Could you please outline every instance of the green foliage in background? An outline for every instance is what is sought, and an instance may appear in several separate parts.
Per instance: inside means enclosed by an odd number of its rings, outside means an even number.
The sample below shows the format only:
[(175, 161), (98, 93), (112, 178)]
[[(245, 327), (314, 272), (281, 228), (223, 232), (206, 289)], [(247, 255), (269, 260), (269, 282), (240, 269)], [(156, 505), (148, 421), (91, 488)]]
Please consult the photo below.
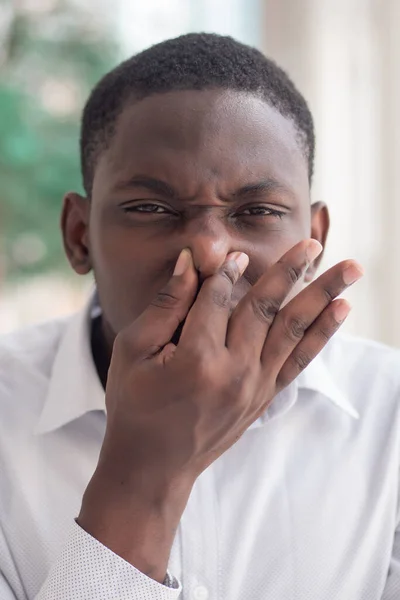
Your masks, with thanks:
[(24, 2), (7, 3), (0, 1), (0, 16), (6, 25), (0, 36), (0, 251), (4, 258), (7, 278), (13, 278), (53, 269), (62, 269), (66, 267), (59, 230), (60, 207), (64, 193), (69, 190), (81, 190), (79, 166), (79, 117), (84, 102), (92, 86), (116, 62), (117, 50), (103, 22), (94, 22), (94, 15), (79, 7), (78, 3), (58, 0), (42, 3), (48, 7), (40, 10), (41, 0), (36, 0), (37, 4), (34, 10), (32, 0), (24, 8)]

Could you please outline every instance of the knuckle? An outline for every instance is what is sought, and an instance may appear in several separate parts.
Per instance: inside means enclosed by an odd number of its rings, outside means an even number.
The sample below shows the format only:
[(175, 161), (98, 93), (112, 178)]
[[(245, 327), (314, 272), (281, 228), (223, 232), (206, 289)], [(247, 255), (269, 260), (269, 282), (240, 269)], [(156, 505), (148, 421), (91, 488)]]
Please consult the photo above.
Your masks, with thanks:
[(255, 315), (261, 322), (266, 323), (271, 323), (279, 311), (280, 307), (280, 302), (272, 298), (262, 297), (258, 297), (252, 296), (251, 301), (252, 308)]
[(212, 289), (211, 297), (214, 304), (223, 309), (225, 309), (229, 307), (231, 302), (231, 294), (226, 291), (222, 290), (218, 290), (214, 289), (213, 291)]
[(326, 327), (323, 326), (319, 328), (318, 332), (318, 336), (322, 341), (324, 344), (328, 342), (331, 337), (333, 332)]
[(239, 269), (235, 261), (230, 260), (223, 265), (218, 274), (223, 278), (228, 281), (230, 285), (234, 285), (239, 277)]
[(278, 264), (280, 264), (283, 270), (283, 272), (287, 280), (290, 285), (294, 285), (298, 281), (302, 275), (303, 271), (303, 267), (296, 266), (292, 264), (290, 264), (285, 261), (278, 261)]
[(284, 318), (283, 325), (283, 329), (286, 337), (291, 341), (297, 341), (303, 338), (304, 335), (307, 328), (307, 324), (300, 317), (294, 316), (296, 317), (291, 316)]
[(324, 286), (322, 289), (322, 291), (326, 300), (326, 301), (328, 304), (334, 300), (337, 294), (330, 286)]
[(340, 324), (335, 321), (333, 317), (332, 317), (331, 321), (328, 325), (328, 323), (321, 323), (317, 331), (318, 336), (324, 344), (327, 343), (335, 332), (340, 326)]
[(202, 386), (209, 386), (213, 384), (215, 377), (214, 361), (212, 359), (209, 353), (204, 352), (199, 349), (190, 349), (190, 359), (191, 367), (194, 377), (197, 381), (201, 382)]
[(165, 291), (160, 291), (155, 297), (151, 303), (151, 305), (158, 308), (162, 308), (169, 309), (174, 308), (180, 304), (180, 299)]
[(312, 359), (308, 353), (300, 349), (294, 354), (293, 358), (294, 364), (298, 372), (302, 371), (311, 363)]

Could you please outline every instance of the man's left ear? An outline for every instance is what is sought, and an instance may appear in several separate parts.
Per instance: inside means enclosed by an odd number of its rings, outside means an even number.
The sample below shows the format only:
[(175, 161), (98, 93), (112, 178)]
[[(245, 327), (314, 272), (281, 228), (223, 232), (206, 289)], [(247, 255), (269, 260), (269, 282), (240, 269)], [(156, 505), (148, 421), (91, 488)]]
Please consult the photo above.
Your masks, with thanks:
[[(325, 203), (321, 202), (317, 202), (311, 205), (311, 237), (319, 241), (325, 250), (326, 242), (329, 230), (330, 222), (330, 218), (328, 209)], [(305, 282), (310, 283), (313, 279), (322, 259), (324, 251), (310, 264), (305, 276)]]

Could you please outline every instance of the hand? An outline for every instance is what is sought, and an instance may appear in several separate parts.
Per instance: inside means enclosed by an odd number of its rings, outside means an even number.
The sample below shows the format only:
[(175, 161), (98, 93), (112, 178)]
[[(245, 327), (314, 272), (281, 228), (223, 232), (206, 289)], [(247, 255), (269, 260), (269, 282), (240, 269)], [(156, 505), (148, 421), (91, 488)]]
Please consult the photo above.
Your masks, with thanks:
[[(345, 261), (328, 270), (281, 309), (284, 301), (309, 264), (319, 253), (322, 247), (314, 240), (306, 240), (296, 245), (263, 275), (230, 315), (232, 288), (247, 266), (248, 258), (245, 254), (233, 253), (217, 273), (205, 280), (195, 300), (198, 282), (190, 253), (185, 250), (179, 259), (175, 274), (153, 302), (132, 325), (118, 335), (115, 342), (106, 391), (107, 429), (97, 473), (112, 491), (114, 506), (124, 504), (122, 497), (140, 508), (137, 513), (142, 518), (145, 511), (169, 516), (161, 519), (168, 531), (177, 526), (193, 484), (202, 471), (238, 440), (245, 430), (263, 413), (279, 391), (289, 384), (322, 349), (344, 320), (351, 308), (345, 300), (334, 300), (346, 287), (361, 276), (362, 270), (352, 261)], [(178, 346), (169, 343), (177, 327), (186, 318)], [(166, 550), (156, 568), (158, 576), (165, 571)], [(172, 544), (171, 534), (166, 549)]]
[[(129, 471), (151, 473), (151, 478), (165, 484), (185, 476), (194, 481), (205, 468), (240, 437), (249, 426), (267, 407), (279, 391), (289, 384), (321, 350), (343, 321), (349, 311), (349, 306), (345, 300), (332, 300), (362, 274), (360, 268), (351, 261), (345, 261), (326, 272), (299, 294), (280, 311), (281, 305), (310, 262), (319, 254), (320, 246), (314, 239), (298, 244), (267, 272), (241, 301), (230, 318), (230, 303), (233, 286), (247, 265), (246, 254), (228, 259), (219, 272), (206, 280), (190, 310), (197, 284), (196, 274), (190, 256), (186, 250), (187, 269), (183, 274), (172, 278), (166, 287), (135, 323), (116, 338), (107, 389), (108, 422), (105, 449), (117, 446), (119, 458)], [(186, 316), (189, 310), (179, 343), (175, 346), (169, 342), (177, 326)]]

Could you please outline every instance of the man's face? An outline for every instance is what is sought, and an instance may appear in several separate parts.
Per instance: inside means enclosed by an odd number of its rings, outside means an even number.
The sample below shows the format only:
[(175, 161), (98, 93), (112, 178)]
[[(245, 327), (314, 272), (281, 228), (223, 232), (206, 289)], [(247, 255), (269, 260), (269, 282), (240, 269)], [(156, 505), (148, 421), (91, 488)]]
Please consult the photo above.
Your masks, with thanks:
[[(118, 120), (116, 131), (110, 146), (101, 156), (96, 168), (85, 236), (89, 259), (94, 271), (107, 331), (112, 336), (136, 319), (170, 278), (180, 251), (184, 248), (191, 248), (200, 282), (219, 268), (229, 252), (240, 251), (249, 255), (249, 267), (235, 286), (233, 300), (234, 306), (264, 272), (298, 241), (311, 236), (311, 213), (307, 162), (302, 151), (294, 125), (262, 100), (252, 95), (230, 91), (201, 91), (179, 91), (155, 95), (127, 106)], [(316, 213), (318, 235), (313, 236), (321, 238), (321, 224)]]

